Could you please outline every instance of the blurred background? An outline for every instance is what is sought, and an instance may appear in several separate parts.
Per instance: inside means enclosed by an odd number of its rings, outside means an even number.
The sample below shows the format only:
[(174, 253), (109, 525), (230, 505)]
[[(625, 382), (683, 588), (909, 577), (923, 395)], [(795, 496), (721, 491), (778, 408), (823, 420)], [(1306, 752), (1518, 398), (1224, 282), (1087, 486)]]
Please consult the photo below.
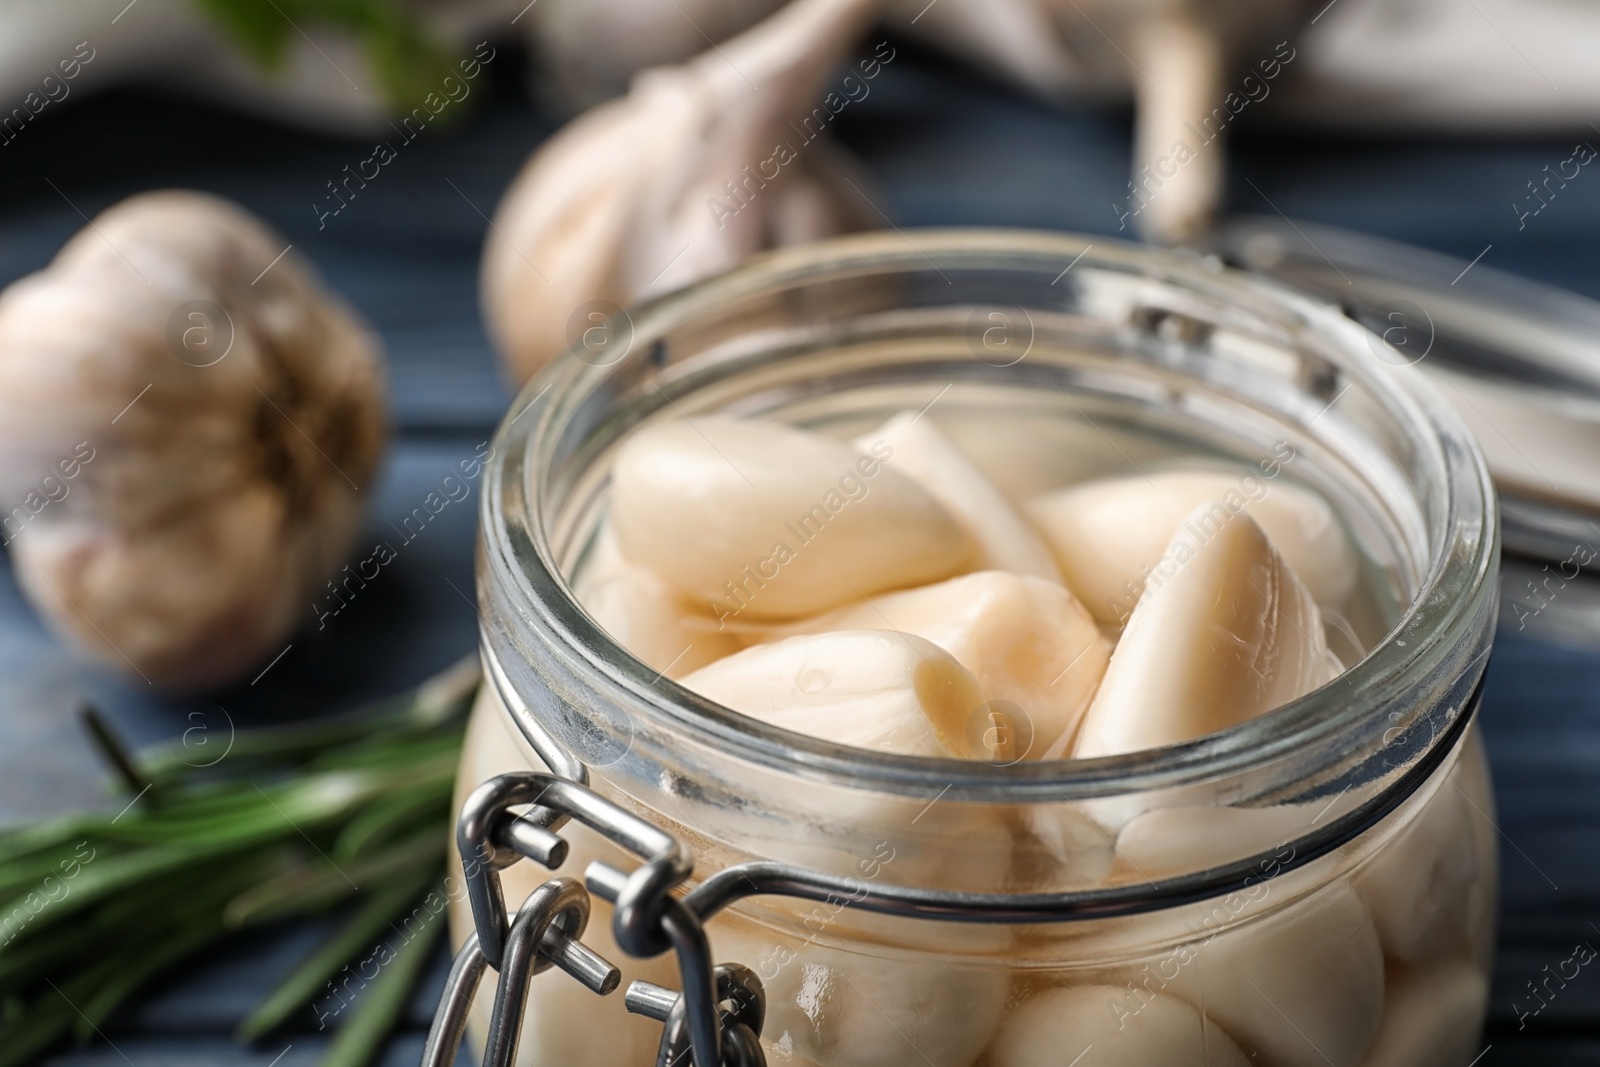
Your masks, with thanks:
[[(1362, 231), (1600, 299), (1600, 179), (1586, 167), (1600, 141), (1600, 8), (1575, 0), (1360, 0), (1143, 4), (1131, 0), (921, 1), (878, 6), (837, 54), (815, 50), (813, 75), (784, 90), (819, 96), (840, 85), (848, 98), (829, 123), (860, 198), (849, 226), (1005, 226), (1077, 231), (1112, 239), (1200, 239), (1216, 219), (1251, 214)], [(87, 221), (134, 192), (177, 187), (223, 195), (261, 218), (365, 318), (382, 341), (391, 440), (367, 494), (359, 546), (385, 540), (441, 480), (491, 438), (525, 371), (498, 356), (481, 309), (480, 260), (504, 234), (490, 223), (530, 154), (584, 109), (624, 93), (638, 68), (718, 56), (725, 41), (781, 6), (773, 0), (548, 0), (422, 5), (379, 0), (82, 0), (69, 6), (0, 0), (0, 283), (39, 271)], [(92, 702), (130, 745), (223, 738), (250, 726), (314, 718), (412, 687), (474, 649), (473, 552), (478, 497), (475, 483), (325, 626), (310, 604), (280, 653), (231, 685), (178, 697), (88, 663), (43, 625), (7, 570), (0, 578), (0, 814), (11, 824), (108, 802), (108, 774), (74, 712)], [(1600, 659), (1594, 579), (1583, 577), (1537, 618), (1505, 615), (1483, 709), (1504, 835), (1501, 947), (1483, 1063), (1600, 1064), (1600, 978), (1585, 972), (1531, 1019), (1526, 986), (1588, 939), (1600, 945), (1600, 870), (1593, 845), (1600, 822)], [(234, 1041), (233, 1027), (329, 929), (330, 920), (274, 926), (226, 941), (113, 1013), (84, 1047), (50, 1052), (51, 1064), (314, 1064), (329, 1040), (308, 1010), (255, 1047)], [(444, 970), (441, 948), (380, 1062), (414, 1064)], [(748, 125), (749, 143), (764, 145), (769, 83), (733, 89), (719, 115)], [(1176, 141), (1217, 132), (1227, 146), (1153, 184)], [(605, 171), (652, 180), (655, 155), (608, 149)], [(480, 69), (436, 109), (422, 101), (473, 56)], [(373, 178), (347, 183), (378, 141), (397, 146)], [(626, 303), (652, 287), (622, 282), (590, 295)], [(1510, 561), (1508, 599), (1539, 567)], [(876, 58), (882, 68), (855, 90), (843, 80)], [(775, 243), (768, 233), (724, 252), (734, 257)], [(432, 118), (402, 129), (417, 105)], [(614, 275), (650, 278), (637, 264)]]

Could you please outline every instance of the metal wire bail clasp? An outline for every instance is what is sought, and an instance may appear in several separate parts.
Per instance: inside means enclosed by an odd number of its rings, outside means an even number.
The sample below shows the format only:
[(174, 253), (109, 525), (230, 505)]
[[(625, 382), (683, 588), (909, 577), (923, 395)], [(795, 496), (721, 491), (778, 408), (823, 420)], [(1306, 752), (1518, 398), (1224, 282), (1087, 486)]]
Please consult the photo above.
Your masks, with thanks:
[[(709, 944), (700, 917), (672, 894), (692, 875), (692, 857), (677, 839), (577, 782), (532, 770), (501, 775), (480, 786), (467, 798), (458, 822), (457, 839), (476, 931), (456, 957), (424, 1051), (422, 1067), (450, 1067), (457, 1052), (471, 1003), (486, 968), (494, 968), (500, 976), (486, 1044), (485, 1067), (509, 1067), (515, 1058), (530, 977), (556, 965), (603, 997), (615, 989), (620, 977), (616, 968), (578, 942), (588, 918), (590, 901), (583, 885), (564, 877), (547, 881), (530, 894), (513, 920), (507, 916), (499, 871), (526, 857), (554, 869), (566, 859), (567, 843), (555, 832), (572, 817), (644, 860), (631, 874), (597, 862), (585, 873), (588, 889), (614, 904), (613, 933), (620, 948), (641, 959), (674, 950), (678, 958), (683, 994), (647, 987), (655, 1010), (642, 1012), (669, 1022), (661, 1053), (675, 1063), (701, 1067), (765, 1067), (758, 1040), (765, 1005), (758, 978), (741, 967), (713, 969)], [(730, 1004), (728, 1028), (722, 1025), (723, 1002)]]

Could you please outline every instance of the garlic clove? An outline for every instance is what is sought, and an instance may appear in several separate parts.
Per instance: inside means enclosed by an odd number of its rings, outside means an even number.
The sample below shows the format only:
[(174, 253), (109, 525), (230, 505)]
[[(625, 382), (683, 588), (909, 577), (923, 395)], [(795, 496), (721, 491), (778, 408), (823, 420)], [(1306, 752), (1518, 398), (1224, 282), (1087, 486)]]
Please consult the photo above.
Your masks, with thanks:
[(908, 410), (897, 415), (876, 430), (855, 440), (856, 447), (866, 454), (882, 441), (893, 450), (891, 466), (924, 487), (969, 532), (978, 549), (977, 567), (1060, 581), (1062, 577), (1049, 551), (1036, 532), (957, 448), (926, 418)]
[[(878, 226), (880, 221), (849, 176), (842, 150), (824, 146), (833, 112), (823, 107), (823, 85), (873, 16), (876, 0), (795, 0), (748, 30), (681, 65), (643, 71), (626, 97), (595, 109), (567, 126), (538, 151), (505, 194), (485, 246), (480, 278), (486, 319), (515, 379), (524, 381), (571, 345), (588, 345), (588, 327), (605, 324), (605, 311), (731, 268), (754, 253), (793, 238), (809, 239)], [(628, 354), (625, 330), (578, 354), (593, 362), (615, 362)]]
[[(1342, 882), (1333, 882), (1309, 897), (1289, 902), (1269, 914), (1218, 928), (1212, 936), (1193, 945), (1193, 954), (1166, 989), (1196, 1005), (1261, 1061), (1282, 1067), (1356, 1067), (1376, 1034), (1384, 1006), (1385, 982), (1384, 961), (1375, 930), (1358, 897)], [(1269, 897), (1275, 883), (1264, 882)]]
[(994, 729), (1014, 732), (1017, 758), (1058, 758), (1065, 750), (1103, 675), (1111, 648), (1085, 609), (1062, 586), (1047, 580), (998, 571), (984, 571), (913, 589), (887, 594), (782, 628), (779, 634), (818, 633), (838, 630), (883, 629), (917, 635), (944, 649), (972, 673), (984, 695), (994, 703)]
[(883, 631), (838, 631), (794, 637), (746, 649), (683, 677), (682, 685), (708, 698), (768, 724), (845, 745), (903, 755), (1009, 761), (1014, 745), (1010, 736), (970, 728), (974, 714), (984, 707), (985, 697), (972, 675), (946, 652), (920, 637)]
[[(1086, 985), (1046, 991), (1015, 1010), (1004, 1021), (991, 1058), (994, 1067), (1067, 1067), (1081, 1059), (1106, 1067), (1247, 1067), (1250, 1061), (1227, 1033), (1185, 1001), (1158, 993), (1147, 994), (1135, 1002), (1137, 1011), (1127, 1007), (1128, 992), (1122, 987)], [(1093, 1058), (1084, 1058), (1092, 1048)]]
[(620, 449), (612, 473), (611, 518), (623, 552), (705, 606), (719, 622), (782, 619), (817, 613), (886, 590), (941, 580), (961, 570), (971, 557), (971, 542), (957, 523), (925, 490), (890, 466), (887, 451), (867, 456), (819, 435), (774, 423), (713, 416), (659, 423), (638, 432)]
[(1198, 521), (1205, 526), (1241, 511), (1253, 517), (1325, 612), (1341, 610), (1358, 576), (1354, 552), (1329, 504), (1312, 491), (1257, 476), (1254, 471), (1173, 470), (1088, 482), (1033, 499), (1027, 511), (1050, 545), (1069, 585), (1096, 617), (1107, 625), (1120, 625), (1136, 605), (1145, 579), (1185, 520), (1203, 503), (1213, 512)]
[(574, 580), (574, 594), (589, 614), (617, 641), (648, 666), (674, 680), (741, 649), (742, 645), (731, 633), (718, 630), (716, 620), (696, 607), (684, 594), (669, 585), (649, 569), (629, 562), (622, 554), (609, 527), (602, 529), (592, 557)]
[(12, 284), (0, 298), (0, 499), (22, 500), (32, 483), (76, 456), (66, 493), (9, 536), (21, 586), (53, 627), (111, 667), (156, 684), (189, 689), (225, 684), (280, 652), (295, 627), (319, 617), (307, 607), (328, 598), (323, 586), (352, 549), (384, 437), (383, 392), (377, 342), (351, 310), (321, 287), (309, 267), (258, 219), (220, 199), (196, 193), (169, 191), (139, 195), (109, 208), (64, 246), (48, 268)]
[(1483, 840), (1482, 828), (1493, 826), (1493, 804), (1488, 787), (1487, 764), (1475, 727), (1468, 735), (1457, 764), (1429, 797), (1417, 798), (1390, 817), (1407, 820), (1355, 876), (1352, 882), (1370, 911), (1386, 952), (1412, 964), (1448, 954), (1475, 956), (1486, 925), (1492, 929), (1495, 868), (1494, 840)]
[(925, 1064), (934, 1067), (973, 1067), (1000, 1023), (1010, 986), (1006, 973), (991, 962), (950, 962), (927, 952), (907, 953), (862, 944), (860, 952), (836, 949), (823, 942), (830, 932), (796, 924), (796, 937), (744, 922), (710, 929), (717, 957), (746, 963), (762, 977), (767, 1004), (762, 1036), (770, 1064), (815, 1064), (827, 1067), (882, 1067), (889, 1064)]
[(1461, 961), (1448, 961), (1422, 968), (1405, 968), (1388, 984), (1383, 1020), (1366, 1056), (1360, 1061), (1361, 1067), (1456, 1067), (1475, 1062), (1474, 1057), (1482, 1054), (1482, 1033), (1488, 993), (1488, 977), (1475, 966)]
[(1189, 516), (1152, 572), (1154, 579), (1142, 596), (1112, 657), (1097, 695), (1085, 717), (1073, 753), (1078, 757), (1111, 755), (1182, 742), (1242, 723), (1314, 690), (1334, 676), (1317, 605), (1256, 522), (1244, 512), (1212, 525), (1209, 506), (1203, 504)]
[(1117, 854), (1142, 876), (1152, 878), (1196, 872), (1271, 852), (1311, 831), (1326, 809), (1320, 805), (1288, 805), (1265, 808), (1190, 807), (1157, 808), (1144, 812), (1125, 824), (1117, 835)]
[[(930, 642), (911, 635), (877, 630), (800, 635), (746, 649), (685, 676), (680, 684), (718, 703), (768, 724), (843, 745), (898, 755), (1014, 762), (1013, 736), (988, 729), (985, 697), (973, 677), (954, 658)], [(883, 796), (866, 790), (820, 788), (809, 790), (801, 806), (811, 818), (779, 826), (762, 853), (814, 869), (854, 876), (861, 858), (880, 850), (885, 879), (898, 884), (992, 891), (1004, 888), (1010, 873), (1014, 839), (1002, 810), (942, 797)], [(1009, 930), (993, 927), (975, 936), (1009, 942)], [(974, 937), (964, 924), (957, 933)]]

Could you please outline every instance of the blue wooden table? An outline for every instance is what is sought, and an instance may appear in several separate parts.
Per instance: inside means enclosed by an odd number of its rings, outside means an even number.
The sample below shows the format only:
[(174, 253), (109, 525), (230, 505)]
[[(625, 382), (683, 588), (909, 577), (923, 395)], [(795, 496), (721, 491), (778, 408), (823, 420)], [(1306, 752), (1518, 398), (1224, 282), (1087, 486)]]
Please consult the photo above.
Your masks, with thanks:
[[(0, 155), (0, 283), (39, 268), (88, 215), (135, 191), (178, 184), (229, 195), (277, 226), (376, 325), (387, 347), (395, 437), (371, 503), (369, 526), (375, 534), (416, 505), (437, 479), (486, 439), (509, 401), (479, 322), (475, 277), (485, 222), (517, 166), (553, 127), (521, 100), (511, 63), (498, 65), (499, 93), (465, 123), (425, 135), (320, 232), (313, 209), (327, 178), (364, 155), (366, 143), (315, 137), (171, 97), (132, 92), (53, 109)], [(83, 666), (47, 634), (0, 570), (0, 813), (14, 819), (105, 800), (104, 781), (70, 714), (82, 698), (94, 699), (136, 743), (171, 737), (200, 720), (222, 729), (329, 712), (411, 685), (474, 647), (476, 618), (470, 602), (474, 511), (452, 506), (326, 631), (298, 633), (288, 654), (257, 684), (198, 701), (168, 702)], [(1504, 833), (1501, 943), (1483, 1064), (1600, 1065), (1600, 974), (1586, 970), (1524, 1024), (1525, 983), (1566, 959), (1579, 941), (1600, 942), (1600, 591), (1578, 582), (1527, 630), (1503, 624), (1483, 710)], [(1228, 201), (1231, 211), (1287, 214), (1425, 245), (1486, 263), (1600, 297), (1600, 178), (1576, 182), (1521, 232), (1509, 207), (1529, 180), (1570, 154), (1571, 141), (1335, 140), (1241, 123)], [(1122, 111), (1051, 109), (907, 52), (836, 125), (877, 178), (881, 205), (902, 227), (957, 224), (1024, 226), (1116, 234), (1116, 201), (1126, 193), (1130, 117)], [(232, 1044), (230, 1028), (326, 930), (307, 923), (233, 942), (117, 1018), (106, 1043), (55, 1056), (54, 1065), (311, 1065), (326, 1041), (311, 1020), (255, 1050)], [(384, 1062), (414, 1065), (444, 962), (442, 954)]]

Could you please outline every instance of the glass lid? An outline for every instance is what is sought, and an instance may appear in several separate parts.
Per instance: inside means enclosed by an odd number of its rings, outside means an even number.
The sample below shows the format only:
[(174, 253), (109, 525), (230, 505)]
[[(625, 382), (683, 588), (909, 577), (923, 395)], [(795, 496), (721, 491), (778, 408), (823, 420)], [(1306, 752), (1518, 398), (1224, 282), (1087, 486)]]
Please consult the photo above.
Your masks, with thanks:
[[(1373, 343), (1380, 359), (1420, 366), (1458, 410), (1481, 443), (1500, 494), (1504, 546), (1508, 551), (1542, 560), (1570, 560), (1575, 546), (1600, 542), (1600, 303), (1467, 261), (1366, 235), (1282, 219), (1246, 217), (1224, 223), (1208, 246), (1233, 266), (1264, 274), (1336, 304), (1376, 334)], [(1600, 569), (1600, 559), (1577, 561)]]

